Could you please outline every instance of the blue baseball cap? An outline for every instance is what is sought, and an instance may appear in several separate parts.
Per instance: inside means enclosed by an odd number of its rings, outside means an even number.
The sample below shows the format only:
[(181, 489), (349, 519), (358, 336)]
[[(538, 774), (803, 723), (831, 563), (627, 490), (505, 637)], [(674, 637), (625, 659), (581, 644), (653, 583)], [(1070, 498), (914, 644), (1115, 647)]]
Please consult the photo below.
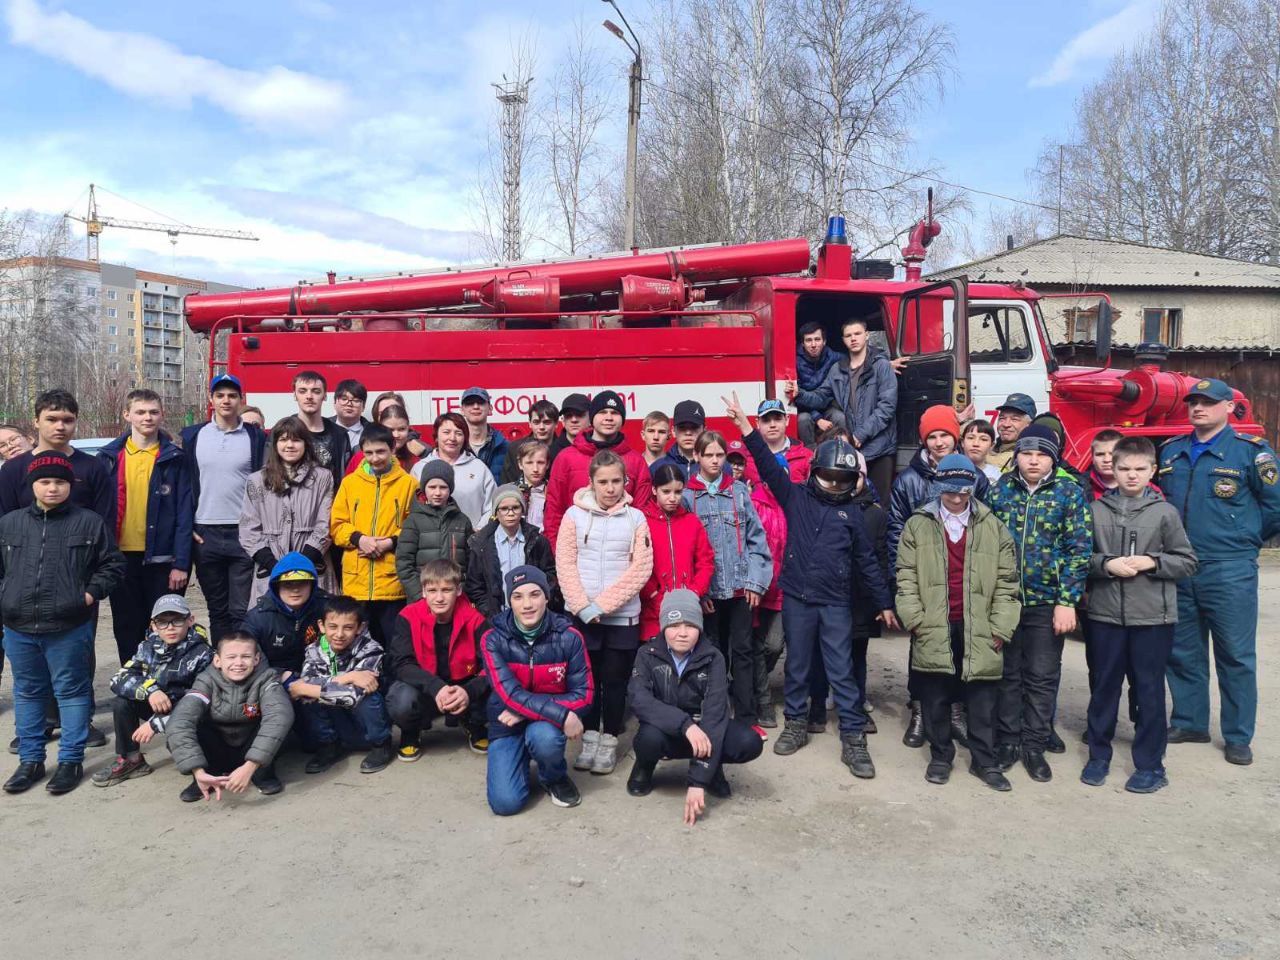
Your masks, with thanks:
[(762, 400), (757, 408), (757, 417), (760, 418), (770, 414), (779, 414), (785, 416), (787, 415), (786, 407), (781, 400), (775, 398)]
[(967, 456), (953, 453), (944, 456), (939, 462), (934, 476), (943, 491), (951, 493), (972, 493), (977, 484), (977, 471)]
[(1023, 393), (1014, 393), (1007, 396), (1006, 400), (997, 408), (997, 412), (1007, 410), (1023, 414), (1034, 419), (1037, 412), (1036, 404), (1033, 398)]
[(1218, 402), (1230, 401), (1234, 399), (1234, 392), (1231, 387), (1222, 380), (1210, 378), (1199, 380), (1186, 396), (1186, 401), (1198, 396)]
[(483, 387), (477, 386), (473, 386), (466, 389), (461, 396), (460, 403), (465, 404), (471, 400), (479, 400), (487, 404), (492, 402), (489, 393)]
[(243, 396), (244, 393), (242, 384), (239, 378), (228, 373), (222, 373), (213, 377), (210, 383), (209, 392), (211, 394), (221, 386), (228, 385), (232, 386)]

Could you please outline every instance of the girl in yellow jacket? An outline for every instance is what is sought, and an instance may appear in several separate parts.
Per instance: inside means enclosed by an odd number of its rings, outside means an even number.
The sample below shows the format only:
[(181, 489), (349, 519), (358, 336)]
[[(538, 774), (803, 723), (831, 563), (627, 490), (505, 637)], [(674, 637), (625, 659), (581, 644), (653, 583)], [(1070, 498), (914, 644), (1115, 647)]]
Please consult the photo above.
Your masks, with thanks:
[(367, 618), (371, 634), (386, 650), (394, 633), (395, 622), (407, 598), (396, 573), (395, 546), (417, 490), (416, 481), (404, 471), (393, 455), (394, 441), (386, 427), (375, 424), (366, 427), (361, 439), (362, 463), (350, 474), (344, 477), (333, 502), (330, 531), (333, 544), (344, 551), (342, 565), (342, 586), (344, 594), (365, 603)]

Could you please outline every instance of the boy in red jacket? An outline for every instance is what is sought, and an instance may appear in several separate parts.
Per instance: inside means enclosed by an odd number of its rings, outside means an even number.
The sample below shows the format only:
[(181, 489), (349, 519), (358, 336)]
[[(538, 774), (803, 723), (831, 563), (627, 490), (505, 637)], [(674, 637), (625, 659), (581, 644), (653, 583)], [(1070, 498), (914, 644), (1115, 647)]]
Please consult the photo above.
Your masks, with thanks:
[(478, 642), (486, 621), (461, 591), (461, 572), (450, 561), (438, 560), (427, 562), (421, 570), (422, 599), (406, 606), (399, 615), (389, 649), (389, 674), (393, 681), (387, 696), (388, 714), (402, 732), (399, 760), (413, 762), (421, 756), (420, 734), (436, 717), (445, 716), (446, 727), (464, 723), (472, 751), (484, 754), (488, 748), (485, 712), (490, 686), (482, 666)]

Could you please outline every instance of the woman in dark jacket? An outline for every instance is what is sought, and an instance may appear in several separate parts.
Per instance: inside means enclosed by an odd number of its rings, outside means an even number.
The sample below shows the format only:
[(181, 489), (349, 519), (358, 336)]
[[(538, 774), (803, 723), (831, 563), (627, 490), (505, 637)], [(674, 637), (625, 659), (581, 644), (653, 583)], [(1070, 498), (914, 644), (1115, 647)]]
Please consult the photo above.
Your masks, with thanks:
[(546, 576), (551, 593), (549, 600), (553, 610), (560, 606), (554, 556), (549, 542), (536, 527), (524, 520), (523, 514), (500, 513), (503, 504), (511, 505), (513, 500), (525, 506), (520, 495), (510, 496), (508, 488), (515, 490), (514, 484), (499, 488), (494, 507), (495, 518), (471, 538), (469, 545), (467, 567), (465, 571), (465, 592), (471, 604), (490, 620), (505, 607), (504, 581), (498, 542), (499, 534), (523, 539), (523, 558), (516, 563), (536, 567)]

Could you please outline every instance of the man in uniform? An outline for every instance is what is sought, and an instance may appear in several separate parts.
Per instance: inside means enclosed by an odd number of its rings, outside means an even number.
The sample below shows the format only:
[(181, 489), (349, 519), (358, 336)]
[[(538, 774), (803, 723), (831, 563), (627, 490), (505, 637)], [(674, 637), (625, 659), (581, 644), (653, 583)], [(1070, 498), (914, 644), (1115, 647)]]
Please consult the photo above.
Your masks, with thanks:
[(1209, 743), (1209, 637), (1211, 633), (1221, 701), (1221, 724), (1227, 762), (1244, 765), (1252, 762), (1250, 743), (1254, 733), (1257, 700), (1256, 633), (1258, 610), (1258, 554), (1262, 542), (1280, 532), (1280, 472), (1274, 451), (1260, 438), (1236, 433), (1228, 423), (1235, 402), (1232, 388), (1218, 379), (1200, 380), (1186, 398), (1193, 433), (1168, 441), (1161, 450), (1158, 482), (1167, 499), (1178, 509), (1200, 563), (1196, 574), (1177, 584), (1178, 619), (1171, 657), (1166, 671), (1173, 702), (1168, 741)]

